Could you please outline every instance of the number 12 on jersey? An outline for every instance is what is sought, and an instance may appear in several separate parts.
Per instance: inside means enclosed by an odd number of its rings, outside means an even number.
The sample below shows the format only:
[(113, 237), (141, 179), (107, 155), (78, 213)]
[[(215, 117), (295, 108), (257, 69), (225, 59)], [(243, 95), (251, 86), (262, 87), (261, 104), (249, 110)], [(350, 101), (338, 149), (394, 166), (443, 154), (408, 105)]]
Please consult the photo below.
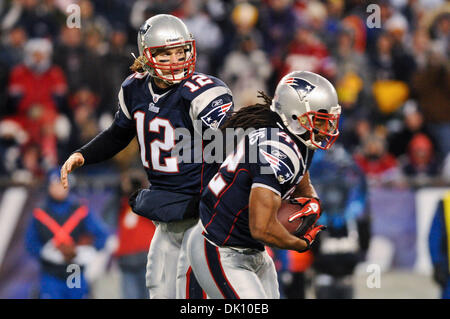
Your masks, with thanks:
[[(167, 157), (163, 158), (164, 164), (161, 164), (160, 158), (161, 156), (161, 151), (170, 152), (175, 145), (175, 131), (169, 120), (157, 117), (156, 117), (149, 122), (149, 132), (160, 133), (162, 127), (164, 130), (164, 135), (163, 140), (155, 139), (149, 143), (150, 151), (151, 165), (153, 170), (168, 173), (179, 173), (178, 161), (177, 157)], [(144, 167), (150, 169), (150, 165), (147, 156), (147, 146), (145, 142), (144, 123), (145, 116), (144, 112), (139, 111), (134, 114), (134, 116), (136, 123), (137, 136), (140, 147), (141, 160)]]

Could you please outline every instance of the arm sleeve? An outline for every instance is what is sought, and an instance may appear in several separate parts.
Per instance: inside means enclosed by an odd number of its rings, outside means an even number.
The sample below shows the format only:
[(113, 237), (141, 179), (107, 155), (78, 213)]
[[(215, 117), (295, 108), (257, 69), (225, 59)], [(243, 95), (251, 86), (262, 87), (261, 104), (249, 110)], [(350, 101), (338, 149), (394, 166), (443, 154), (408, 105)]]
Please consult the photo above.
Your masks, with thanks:
[[(84, 146), (74, 152), (80, 152), (83, 156), (85, 160), (85, 164), (92, 164), (101, 162), (109, 159), (118, 153), (128, 145), (134, 137), (136, 133), (134, 128), (130, 127), (125, 128), (117, 124), (115, 120), (110, 127), (99, 134)], [(116, 113), (116, 120), (118, 116), (118, 113)]]
[(231, 92), (227, 86), (212, 86), (195, 97), (191, 102), (190, 112), (189, 114), (196, 130), (199, 130), (195, 122), (200, 120), (203, 131), (209, 128), (217, 129), (220, 128), (233, 111), (234, 108), (232, 96)]
[[(264, 187), (270, 189), (274, 192), (282, 197), (282, 184), (290, 184), (297, 174), (300, 169), (300, 164), (293, 150), (289, 148), (286, 144), (277, 141), (269, 140), (263, 140), (258, 143), (257, 149), (256, 163), (250, 164), (250, 168), (253, 179), (252, 187)], [(250, 153), (254, 153), (251, 150)]]
[(251, 170), (253, 178), (252, 188), (257, 187), (261, 187), (269, 189), (280, 196), (281, 196), (281, 186), (276, 178), (275, 174), (270, 172), (270, 166), (266, 165), (260, 165), (256, 164), (251, 164)]

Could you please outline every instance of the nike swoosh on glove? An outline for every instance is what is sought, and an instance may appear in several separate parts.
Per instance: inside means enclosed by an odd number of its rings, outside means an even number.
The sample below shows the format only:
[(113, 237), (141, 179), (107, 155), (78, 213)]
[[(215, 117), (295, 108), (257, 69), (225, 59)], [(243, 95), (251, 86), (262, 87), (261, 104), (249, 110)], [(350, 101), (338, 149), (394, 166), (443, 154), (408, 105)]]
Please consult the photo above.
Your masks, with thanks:
[(291, 222), (298, 219), (302, 219), (302, 223), (295, 233), (296, 236), (299, 237), (303, 236), (317, 221), (321, 215), (321, 210), (320, 201), (316, 198), (299, 197), (290, 200), (290, 204), (295, 204), (300, 206), (300, 210), (294, 213), (289, 216), (288, 221)]

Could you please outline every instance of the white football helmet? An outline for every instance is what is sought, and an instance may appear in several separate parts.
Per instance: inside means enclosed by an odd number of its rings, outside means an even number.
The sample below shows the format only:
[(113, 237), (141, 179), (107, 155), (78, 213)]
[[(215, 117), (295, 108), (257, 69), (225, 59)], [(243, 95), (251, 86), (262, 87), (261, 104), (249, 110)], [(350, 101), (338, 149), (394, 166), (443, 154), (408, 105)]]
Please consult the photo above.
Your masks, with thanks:
[[(138, 33), (137, 40), (140, 56), (146, 57), (146, 62), (143, 66), (146, 71), (148, 71), (151, 76), (159, 78), (170, 84), (178, 83), (183, 80), (188, 78), (194, 73), (196, 60), (196, 55), (195, 42), (193, 36), (188, 30), (185, 24), (178, 18), (174, 16), (165, 14), (159, 14), (148, 19), (141, 27)], [(155, 58), (160, 49), (167, 49), (181, 46), (184, 47), (186, 58), (181, 62), (172, 64), (158, 63)], [(183, 70), (183, 72), (176, 74), (178, 70)], [(170, 71), (169, 74), (164, 74), (164, 71)]]
[(288, 129), (292, 133), (309, 148), (314, 149), (329, 149), (335, 142), (339, 134), (338, 125), (341, 112), (341, 108), (339, 104), (336, 91), (332, 84), (325, 78), (315, 73), (304, 71), (295, 71), (284, 76), (278, 84), (275, 93), (271, 106), (271, 110), (277, 113), (281, 118), (284, 124)]

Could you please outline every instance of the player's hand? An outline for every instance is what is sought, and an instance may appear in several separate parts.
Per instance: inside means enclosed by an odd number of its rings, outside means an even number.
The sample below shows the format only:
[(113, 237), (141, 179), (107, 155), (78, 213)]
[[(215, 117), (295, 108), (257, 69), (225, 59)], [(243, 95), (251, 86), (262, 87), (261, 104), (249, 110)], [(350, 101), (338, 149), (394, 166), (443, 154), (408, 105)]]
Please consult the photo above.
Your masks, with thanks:
[(65, 262), (68, 263), (76, 256), (76, 246), (73, 244), (63, 244), (65, 243), (61, 244), (57, 247), (60, 250), (64, 257)]
[(291, 204), (297, 204), (300, 206), (300, 210), (290, 215), (288, 219), (290, 223), (291, 222), (298, 219), (302, 219), (302, 223), (298, 229), (294, 234), (299, 237), (304, 236), (309, 229), (315, 224), (320, 217), (321, 213), (321, 209), (319, 200), (315, 198), (298, 197), (290, 200)]
[(304, 236), (300, 237), (302, 239), (307, 243), (307, 247), (303, 250), (300, 252), (303, 252), (310, 249), (311, 245), (314, 241), (320, 232), (326, 229), (326, 226), (322, 225), (317, 225), (319, 226), (312, 227), (308, 230)]
[(77, 168), (81, 167), (84, 163), (84, 158), (82, 154), (80, 153), (73, 153), (66, 161), (63, 165), (60, 174), (61, 182), (66, 189), (68, 186), (68, 174), (70, 173)]

